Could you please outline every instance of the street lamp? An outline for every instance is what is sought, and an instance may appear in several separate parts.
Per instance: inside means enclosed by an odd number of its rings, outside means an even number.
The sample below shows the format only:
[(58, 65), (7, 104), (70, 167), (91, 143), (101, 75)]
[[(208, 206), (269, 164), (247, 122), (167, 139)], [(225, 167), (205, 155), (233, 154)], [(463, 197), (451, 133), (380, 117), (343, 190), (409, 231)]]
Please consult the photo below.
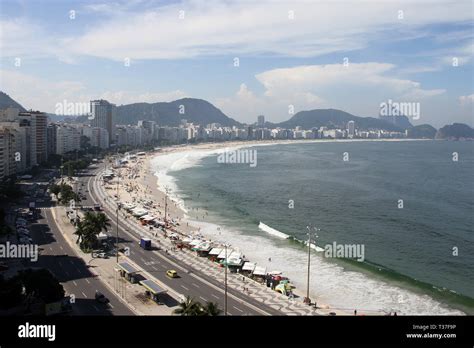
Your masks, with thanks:
[(165, 214), (164, 218), (165, 226), (167, 225), (167, 205), (168, 195), (170, 191), (169, 187), (167, 185), (165, 188)]
[(120, 207), (119, 194), (119, 184), (120, 172), (118, 168), (117, 173), (117, 198), (116, 217), (116, 261), (118, 264), (119, 260), (119, 211)]
[[(224, 264), (225, 270), (225, 291), (224, 308), (225, 316), (227, 316), (227, 262), (228, 264), (227, 255), (227, 250), (228, 244), (226, 243), (224, 244), (225, 252), (225, 260)], [(217, 229), (220, 230), (220, 227)]]
[(307, 280), (307, 289), (306, 296), (303, 302), (309, 305), (311, 304), (311, 300), (309, 296), (310, 286), (310, 276), (311, 246), (311, 235), (314, 234), (315, 239), (318, 238), (317, 232), (321, 229), (311, 226), (311, 224), (307, 226), (308, 234), (307, 232), (308, 240), (308, 259)]

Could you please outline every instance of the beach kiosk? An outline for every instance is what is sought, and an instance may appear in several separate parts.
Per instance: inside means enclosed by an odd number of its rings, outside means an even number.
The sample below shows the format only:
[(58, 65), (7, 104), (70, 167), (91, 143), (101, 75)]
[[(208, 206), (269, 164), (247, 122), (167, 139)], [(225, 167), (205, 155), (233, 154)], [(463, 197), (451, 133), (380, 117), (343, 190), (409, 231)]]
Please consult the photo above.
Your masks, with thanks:
[(258, 281), (263, 283), (265, 282), (266, 272), (266, 268), (262, 266), (256, 266), (252, 274), (253, 278), (254, 279)]
[(223, 248), (218, 248), (214, 247), (216, 248), (212, 248), (208, 254), (208, 258), (212, 261), (217, 261), (217, 256), (221, 253), (222, 249)]
[(158, 295), (162, 294), (167, 292), (167, 291), (160, 287), (157, 283), (152, 280), (150, 280), (146, 279), (139, 282), (146, 290), (146, 295), (156, 302), (159, 303), (159, 299)]
[(245, 262), (242, 268), (242, 273), (247, 276), (251, 275), (254, 270), (256, 266), (256, 263), (252, 262)]
[(127, 262), (123, 262), (117, 264), (121, 277), (123, 277), (129, 281), (133, 284), (137, 283), (136, 282), (136, 274), (140, 271)]

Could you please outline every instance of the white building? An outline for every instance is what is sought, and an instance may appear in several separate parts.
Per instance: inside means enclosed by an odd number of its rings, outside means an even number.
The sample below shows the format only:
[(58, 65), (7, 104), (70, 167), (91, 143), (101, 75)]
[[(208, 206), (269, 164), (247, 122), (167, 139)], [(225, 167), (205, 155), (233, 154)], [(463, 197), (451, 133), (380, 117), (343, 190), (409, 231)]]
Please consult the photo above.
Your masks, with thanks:
[(106, 149), (109, 148), (109, 134), (107, 130), (103, 128), (98, 127), (94, 127), (86, 126), (82, 128), (82, 135), (87, 137), (89, 140), (91, 146), (93, 147), (97, 147), (102, 149)]
[(353, 138), (355, 135), (355, 122), (351, 120), (351, 121), (348, 122), (347, 127), (348, 136), (349, 138)]
[(68, 125), (63, 124), (57, 126), (56, 133), (56, 154), (61, 155), (76, 150), (80, 150), (80, 140), (81, 132), (75, 127)]

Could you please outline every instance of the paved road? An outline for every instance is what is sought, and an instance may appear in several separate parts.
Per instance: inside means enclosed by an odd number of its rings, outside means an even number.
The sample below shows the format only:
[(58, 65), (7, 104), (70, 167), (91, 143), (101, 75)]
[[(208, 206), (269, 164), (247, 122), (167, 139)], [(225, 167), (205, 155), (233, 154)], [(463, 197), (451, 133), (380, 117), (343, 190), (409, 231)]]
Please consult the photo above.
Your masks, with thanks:
[[(133, 228), (124, 222), (122, 217), (119, 221), (119, 234), (121, 238), (128, 239), (129, 243), (121, 243), (121, 247), (127, 245), (130, 249), (130, 259), (165, 284), (180, 294), (189, 295), (199, 301), (204, 302), (210, 301), (218, 303), (220, 308), (224, 309), (224, 284), (212, 278), (169, 255), (162, 251), (154, 252), (142, 250), (138, 245), (139, 235), (137, 224)], [(227, 306), (229, 315), (283, 315), (283, 313), (233, 289), (228, 288)], [(80, 177), (80, 182), (85, 184), (82, 186), (82, 192), (87, 195), (87, 200), (83, 201), (83, 205), (92, 205), (95, 203), (102, 203), (103, 197), (99, 197), (95, 182), (96, 176), (90, 176), (88, 177)], [(189, 271), (189, 273), (179, 271), (181, 278), (171, 279), (166, 276), (165, 272), (169, 269), (177, 269), (173, 263), (181, 265), (185, 269)], [(109, 207), (103, 204), (104, 211), (110, 219), (111, 229), (115, 234), (116, 228), (116, 216), (115, 211), (111, 211)], [(101, 169), (93, 171), (96, 173)]]
[[(78, 258), (59, 230), (54, 220), (50, 209), (43, 207), (41, 211), (42, 218), (32, 225), (31, 230), (31, 235), (34, 242), (41, 248), (39, 257), (37, 262), (30, 262), (32, 267), (43, 267), (49, 269), (58, 279), (63, 285), (67, 293), (75, 295), (75, 302), (73, 305), (73, 310), (74, 314), (83, 315), (134, 315), (134, 313), (125, 305), (97, 278), (90, 271), (88, 265), (84, 262), (82, 258)], [(101, 291), (110, 300), (110, 304), (102, 304), (95, 301), (95, 290)]]

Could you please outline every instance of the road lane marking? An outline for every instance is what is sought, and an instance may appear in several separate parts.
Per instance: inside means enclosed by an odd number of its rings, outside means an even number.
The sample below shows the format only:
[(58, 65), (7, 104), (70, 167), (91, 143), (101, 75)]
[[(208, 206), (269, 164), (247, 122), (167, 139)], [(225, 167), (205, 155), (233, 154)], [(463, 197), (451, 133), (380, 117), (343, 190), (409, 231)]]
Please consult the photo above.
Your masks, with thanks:
[(192, 285), (198, 288), (200, 288), (197, 284), (193, 283), (192, 284)]
[(85, 281), (89, 284), (90, 284), (90, 282), (86, 277)]
[(114, 307), (110, 302), (108, 303), (111, 308), (115, 308)]
[(151, 267), (155, 270), (159, 270), (154, 266)]
[(73, 283), (76, 287), (77, 285), (77, 284), (74, 280)]
[(200, 299), (201, 299), (206, 302), (208, 302), (208, 300), (204, 298), (201, 296), (200, 295)]
[(181, 287), (188, 291), (189, 291), (189, 288), (188, 288), (183, 285), (181, 285)]
[(244, 312), (240, 309), (234, 306), (233, 307), (233, 308), (243, 313)]
[(62, 250), (63, 250), (63, 248), (60, 244), (59, 248)]
[(83, 292), (82, 291), (82, 295), (85, 297), (83, 298), (87, 298), (86, 294)]
[(217, 299), (221, 299), (219, 297), (213, 294), (210, 295)]

